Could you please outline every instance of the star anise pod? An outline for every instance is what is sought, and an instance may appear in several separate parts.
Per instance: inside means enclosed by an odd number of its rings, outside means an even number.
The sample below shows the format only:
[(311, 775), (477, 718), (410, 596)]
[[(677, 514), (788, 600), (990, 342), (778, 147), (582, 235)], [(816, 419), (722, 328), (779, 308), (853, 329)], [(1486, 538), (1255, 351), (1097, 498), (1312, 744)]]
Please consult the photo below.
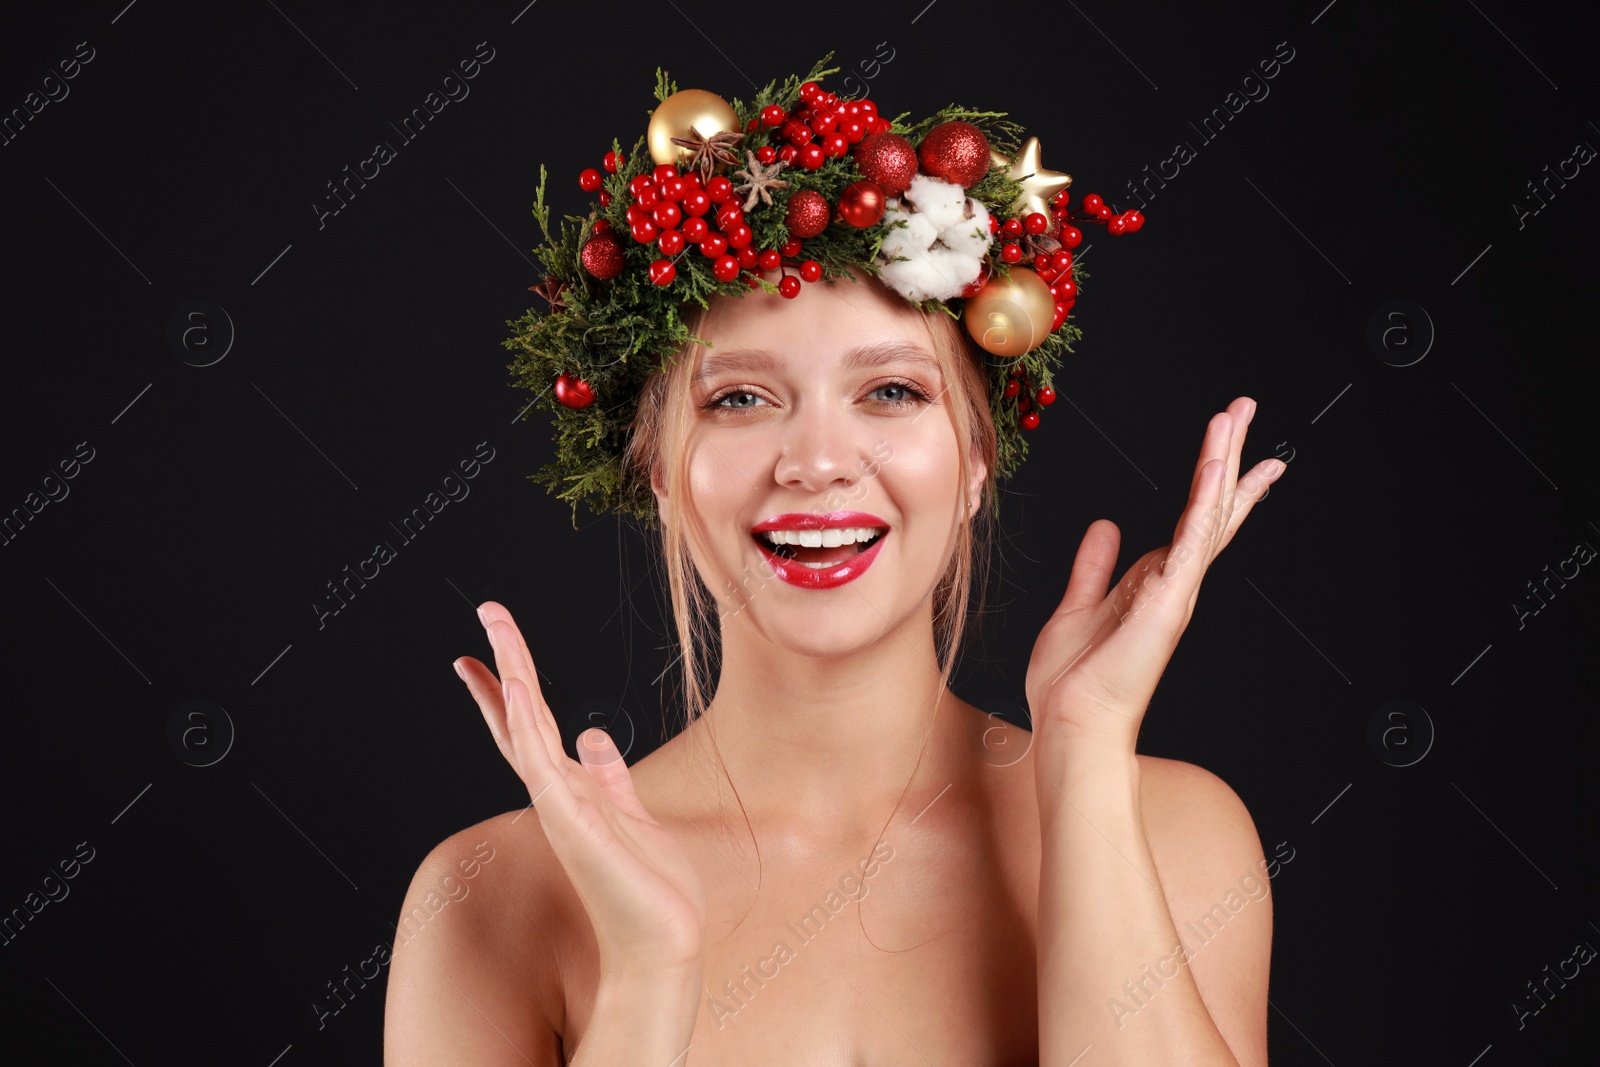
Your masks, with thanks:
[(566, 283), (552, 276), (547, 276), (543, 284), (529, 287), (530, 291), (537, 293), (543, 297), (550, 305), (551, 313), (562, 311), (569, 307), (568, 303), (564, 298), (563, 293), (568, 287)]
[(689, 128), (690, 137), (684, 138), (672, 138), (671, 143), (691, 150), (693, 154), (689, 161), (689, 168), (700, 168), (702, 181), (708, 181), (718, 162), (736, 166), (738, 159), (732, 148), (743, 138), (742, 134), (730, 131), (717, 132), (708, 137), (701, 134), (692, 124)]
[(742, 184), (735, 186), (735, 192), (748, 194), (744, 207), (745, 211), (751, 211), (759, 200), (768, 206), (772, 204), (771, 191), (788, 188), (790, 183), (775, 176), (788, 165), (785, 161), (780, 160), (766, 168), (759, 162), (754, 153), (747, 150), (747, 169), (736, 171), (734, 176), (746, 179)]
[(1032, 235), (1024, 232), (1019, 242), (1026, 258), (1030, 259), (1040, 254), (1052, 255), (1064, 247), (1058, 239), (1047, 234)]

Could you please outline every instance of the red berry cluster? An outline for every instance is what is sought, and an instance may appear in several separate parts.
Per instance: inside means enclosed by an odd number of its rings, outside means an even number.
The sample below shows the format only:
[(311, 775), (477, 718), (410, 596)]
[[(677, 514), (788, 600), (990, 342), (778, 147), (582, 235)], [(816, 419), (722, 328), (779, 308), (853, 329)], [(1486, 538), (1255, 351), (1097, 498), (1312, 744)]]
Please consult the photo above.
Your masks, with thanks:
[(675, 261), (693, 244), (712, 262), (712, 274), (720, 281), (734, 281), (742, 271), (778, 258), (778, 252), (764, 253), (752, 247), (753, 231), (746, 223), (729, 178), (718, 175), (705, 182), (697, 171), (681, 172), (674, 164), (660, 164), (649, 174), (637, 175), (628, 185), (633, 201), (626, 209), (633, 239), (640, 244), (653, 244), (663, 256), (650, 264), (650, 281), (659, 286), (668, 286), (677, 278)]
[[(682, 172), (674, 164), (662, 164), (632, 180), (627, 188), (632, 200), (626, 211), (634, 241), (656, 247), (663, 256), (649, 265), (650, 281), (659, 286), (671, 285), (677, 276), (676, 262), (691, 244), (712, 261), (712, 276), (725, 282), (743, 278), (752, 289), (760, 284), (752, 271), (776, 271), (801, 256), (802, 240), (792, 237), (779, 249), (757, 249), (730, 179), (717, 175), (705, 182), (697, 171)], [(842, 156), (869, 134), (891, 128), (871, 100), (845, 101), (809, 81), (800, 88), (801, 104), (792, 115), (777, 105), (766, 106), (750, 124), (749, 133), (764, 125), (783, 143), (781, 149), (768, 143), (755, 151), (757, 159), (767, 167), (779, 160), (815, 171), (829, 159)], [(784, 273), (779, 282), (779, 292), (788, 299), (798, 296), (802, 283), (820, 280), (823, 268), (814, 260), (798, 263), (799, 277)], [(580, 173), (579, 186), (586, 192), (599, 192), (601, 207), (611, 204), (599, 171), (592, 168)], [(604, 169), (614, 174), (624, 161), (614, 152), (606, 153)], [(602, 219), (594, 225), (597, 236), (610, 228)]]
[(800, 88), (801, 105), (790, 115), (776, 104), (762, 109), (760, 123), (773, 130), (775, 139), (784, 142), (782, 148), (766, 145), (755, 153), (765, 166), (781, 160), (793, 167), (817, 170), (830, 158), (842, 157), (869, 134), (890, 129), (891, 123), (879, 116), (875, 103), (869, 99), (845, 100), (824, 90), (815, 82), (807, 81)]
[(1040, 423), (1040, 416), (1035, 406), (1041, 407), (1053, 404), (1056, 398), (1055, 390), (1049, 386), (1045, 385), (1031, 391), (1031, 401), (1028, 392), (1028, 385), (1025, 373), (1021, 368), (1015, 368), (1009, 374), (1004, 391), (1004, 397), (1016, 399), (1018, 410), (1022, 413), (1019, 422), (1023, 429), (1030, 430), (1037, 428)]

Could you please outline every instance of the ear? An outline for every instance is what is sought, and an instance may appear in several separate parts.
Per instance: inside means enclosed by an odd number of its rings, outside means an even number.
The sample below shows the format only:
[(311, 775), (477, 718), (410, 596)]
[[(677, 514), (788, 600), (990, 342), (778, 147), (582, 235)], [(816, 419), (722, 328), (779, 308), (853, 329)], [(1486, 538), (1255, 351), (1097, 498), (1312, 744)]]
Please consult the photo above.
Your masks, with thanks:
[(983, 495), (983, 486), (988, 473), (988, 467), (983, 458), (974, 452), (969, 461), (970, 478), (967, 499), (971, 506), (969, 510), (969, 516), (976, 515), (982, 505)]
[(653, 463), (651, 469), (650, 484), (656, 500), (658, 516), (664, 525), (667, 518), (667, 495), (666, 488), (662, 481), (663, 470), (660, 463)]

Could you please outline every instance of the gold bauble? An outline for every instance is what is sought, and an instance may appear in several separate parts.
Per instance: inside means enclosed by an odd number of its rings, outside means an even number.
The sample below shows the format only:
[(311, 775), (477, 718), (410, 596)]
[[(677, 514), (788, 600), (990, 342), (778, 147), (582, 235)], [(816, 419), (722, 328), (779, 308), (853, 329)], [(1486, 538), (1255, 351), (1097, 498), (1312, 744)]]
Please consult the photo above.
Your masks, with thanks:
[(1005, 277), (995, 274), (976, 295), (966, 300), (963, 318), (968, 333), (981, 348), (993, 355), (1008, 359), (1014, 359), (1035, 348), (1047, 338), (1054, 322), (1055, 304), (1047, 283), (1031, 269), (1014, 266)]
[(656, 107), (648, 125), (647, 140), (650, 153), (655, 163), (681, 165), (693, 155), (691, 149), (671, 143), (673, 138), (689, 138), (691, 125), (705, 138), (724, 131), (740, 133), (737, 115), (729, 103), (715, 93), (697, 89), (685, 89), (670, 95)]
[(1030, 137), (1022, 145), (1014, 160), (991, 149), (991, 160), (994, 166), (1007, 169), (1007, 178), (1021, 182), (1022, 194), (1011, 206), (1020, 218), (1036, 211), (1055, 223), (1050, 213), (1049, 199), (1072, 184), (1072, 175), (1044, 169), (1041, 162), (1042, 150), (1038, 137)]

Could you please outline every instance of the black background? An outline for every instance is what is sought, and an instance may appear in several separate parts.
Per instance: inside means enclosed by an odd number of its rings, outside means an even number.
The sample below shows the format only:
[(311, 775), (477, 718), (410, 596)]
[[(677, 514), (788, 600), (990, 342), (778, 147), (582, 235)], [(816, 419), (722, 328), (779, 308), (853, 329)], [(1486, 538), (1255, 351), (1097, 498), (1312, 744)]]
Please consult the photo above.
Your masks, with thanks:
[[(0, 104), (8, 113), (84, 40), (95, 58), (0, 151), (7, 267), (0, 507), (9, 514), (84, 440), (95, 458), (0, 551), (0, 586), (8, 609), (3, 914), (86, 840), (96, 856), (1, 952), (7, 1058), (37, 1039), (37, 1063), (378, 1062), (383, 978), (318, 1025), (313, 1000), (385, 941), (417, 861), (447, 834), (528, 800), (448, 663), (488, 651), (471, 604), (500, 599), (527, 631), (567, 737), (604, 720), (638, 759), (658, 743), (671, 643), (647, 543), (635, 526), (568, 510), (524, 478), (549, 458), (547, 415), (513, 423), (529, 397), (508, 387), (505, 322), (534, 302), (532, 194), (540, 161), (550, 165), (556, 213), (586, 210), (576, 173), (643, 131), (658, 63), (683, 85), (741, 97), (835, 49), (840, 66), (894, 52), (869, 89), (887, 112), (922, 115), (951, 102), (1006, 111), (1043, 140), (1045, 164), (1126, 209), (1128, 181), (1187, 141), (1198, 153), (1144, 208), (1149, 223), (1133, 238), (1089, 232), (1079, 348), (1003, 506), (1006, 540), (994, 611), (955, 688), (976, 705), (1016, 711), (1032, 638), (1060, 597), (1081, 531), (1100, 516), (1122, 527), (1124, 564), (1172, 536), (1207, 418), (1241, 394), (1260, 402), (1244, 458), (1289, 457), (1289, 470), (1218, 563), (1146, 720), (1141, 749), (1213, 769), (1243, 796), (1268, 851), (1294, 855), (1277, 873), (1270, 1030), (1273, 1063), (1588, 1063), (1600, 980), (1590, 964), (1520, 1029), (1511, 1002), (1582, 942), (1599, 947), (1592, 732), (1595, 566), (1517, 624), (1526, 584), (1600, 538), (1592, 430), (1594, 163), (1518, 224), (1525, 183), (1600, 139), (1592, 42), (1575, 5), (1464, 3), (988, 4), (715, 5), (685, 0), (617, 9), (558, 2), (432, 5), (113, 2), (5, 15)], [(470, 88), (320, 229), (311, 203), (483, 41), (495, 51)], [(414, 542), (320, 630), (312, 603), (485, 440), (496, 457)], [(166, 343), (169, 317), (195, 298), (221, 305), (238, 333), (221, 362), (194, 368)], [(167, 741), (173, 710), (197, 698), (223, 707), (237, 735), (219, 763), (187, 766)], [(1368, 720), (1390, 699), (1424, 707), (1436, 735), (1420, 763), (1390, 767), (1368, 743)], [(1424, 307), (1437, 336), (1420, 363), (1369, 346), (1368, 317), (1391, 299)], [(1282, 42), (1295, 56), (1209, 144), (1190, 129)], [(1402, 756), (1424, 746), (1416, 716), (1393, 739)]]

